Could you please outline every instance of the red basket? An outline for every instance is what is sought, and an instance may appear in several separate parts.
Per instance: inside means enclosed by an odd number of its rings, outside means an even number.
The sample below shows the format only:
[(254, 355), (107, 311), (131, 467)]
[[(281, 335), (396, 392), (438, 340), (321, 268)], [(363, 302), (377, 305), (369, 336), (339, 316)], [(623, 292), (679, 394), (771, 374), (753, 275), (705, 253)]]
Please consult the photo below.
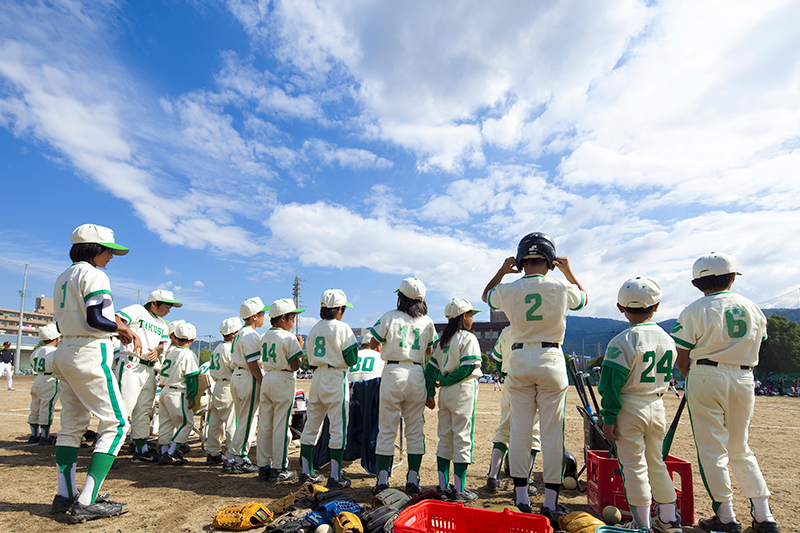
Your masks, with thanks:
[(506, 508), (503, 512), (464, 507), (462, 502), (453, 503), (430, 500), (425, 500), (402, 511), (394, 522), (393, 533), (554, 533), (549, 521), (545, 516), (510, 511)]
[[(629, 521), (633, 519), (625, 497), (621, 473), (617, 458), (607, 458), (608, 451), (591, 450), (587, 451), (587, 499), (589, 504), (600, 517), (605, 506), (612, 505), (620, 510), (623, 521)], [(676, 473), (680, 478), (680, 486), (676, 486), (677, 499), (676, 504), (677, 510), (680, 515), (682, 525), (693, 525), (695, 519), (691, 463), (670, 455), (665, 462), (668, 471), (674, 482)], [(653, 500), (651, 513), (654, 517), (658, 511), (658, 504)]]

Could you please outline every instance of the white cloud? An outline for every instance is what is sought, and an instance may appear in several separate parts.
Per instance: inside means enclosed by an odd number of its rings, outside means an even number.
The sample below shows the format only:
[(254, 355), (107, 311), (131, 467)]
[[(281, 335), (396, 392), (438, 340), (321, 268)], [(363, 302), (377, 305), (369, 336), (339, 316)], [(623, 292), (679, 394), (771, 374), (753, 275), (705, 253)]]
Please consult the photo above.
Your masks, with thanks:
[(384, 170), (392, 167), (392, 162), (364, 149), (344, 148), (337, 147), (323, 140), (314, 138), (306, 141), (303, 146), (304, 150), (308, 153), (321, 160), (324, 164), (329, 165), (336, 163), (343, 168), (350, 168), (356, 170), (364, 170), (371, 169)]
[(193, 283), (195, 287), (201, 288), (206, 286), (205, 285), (202, 281), (198, 280)]

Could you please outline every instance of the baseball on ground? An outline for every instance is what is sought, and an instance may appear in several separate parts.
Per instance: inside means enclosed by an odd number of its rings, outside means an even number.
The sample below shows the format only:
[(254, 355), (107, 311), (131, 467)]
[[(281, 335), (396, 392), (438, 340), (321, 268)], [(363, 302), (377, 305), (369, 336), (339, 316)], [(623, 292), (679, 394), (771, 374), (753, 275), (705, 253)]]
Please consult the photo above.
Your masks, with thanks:
[(610, 505), (604, 508), (602, 514), (603, 518), (606, 523), (610, 525), (614, 525), (620, 522), (622, 518), (620, 510), (614, 506)]

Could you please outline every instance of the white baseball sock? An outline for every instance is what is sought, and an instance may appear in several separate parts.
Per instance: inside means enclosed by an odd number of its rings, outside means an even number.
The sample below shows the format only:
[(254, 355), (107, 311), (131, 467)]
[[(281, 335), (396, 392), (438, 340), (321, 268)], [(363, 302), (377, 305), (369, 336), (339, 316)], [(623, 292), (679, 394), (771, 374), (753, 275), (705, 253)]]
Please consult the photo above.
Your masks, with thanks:
[(775, 520), (772, 514), (769, 506), (767, 497), (760, 498), (752, 498), (751, 500), (756, 522), (774, 522)]

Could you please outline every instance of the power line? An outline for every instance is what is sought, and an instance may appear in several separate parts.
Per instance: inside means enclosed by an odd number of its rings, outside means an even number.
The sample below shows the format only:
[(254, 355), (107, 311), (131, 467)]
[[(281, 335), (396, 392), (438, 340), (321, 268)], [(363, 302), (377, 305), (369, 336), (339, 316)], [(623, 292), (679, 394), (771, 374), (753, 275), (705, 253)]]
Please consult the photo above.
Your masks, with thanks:
[(794, 293), (798, 293), (798, 289), (800, 289), (800, 286), (797, 286), (785, 293), (771, 298), (757, 303), (757, 305), (761, 306), (766, 303), (771, 301), (780, 299), (786, 296), (790, 295)]

